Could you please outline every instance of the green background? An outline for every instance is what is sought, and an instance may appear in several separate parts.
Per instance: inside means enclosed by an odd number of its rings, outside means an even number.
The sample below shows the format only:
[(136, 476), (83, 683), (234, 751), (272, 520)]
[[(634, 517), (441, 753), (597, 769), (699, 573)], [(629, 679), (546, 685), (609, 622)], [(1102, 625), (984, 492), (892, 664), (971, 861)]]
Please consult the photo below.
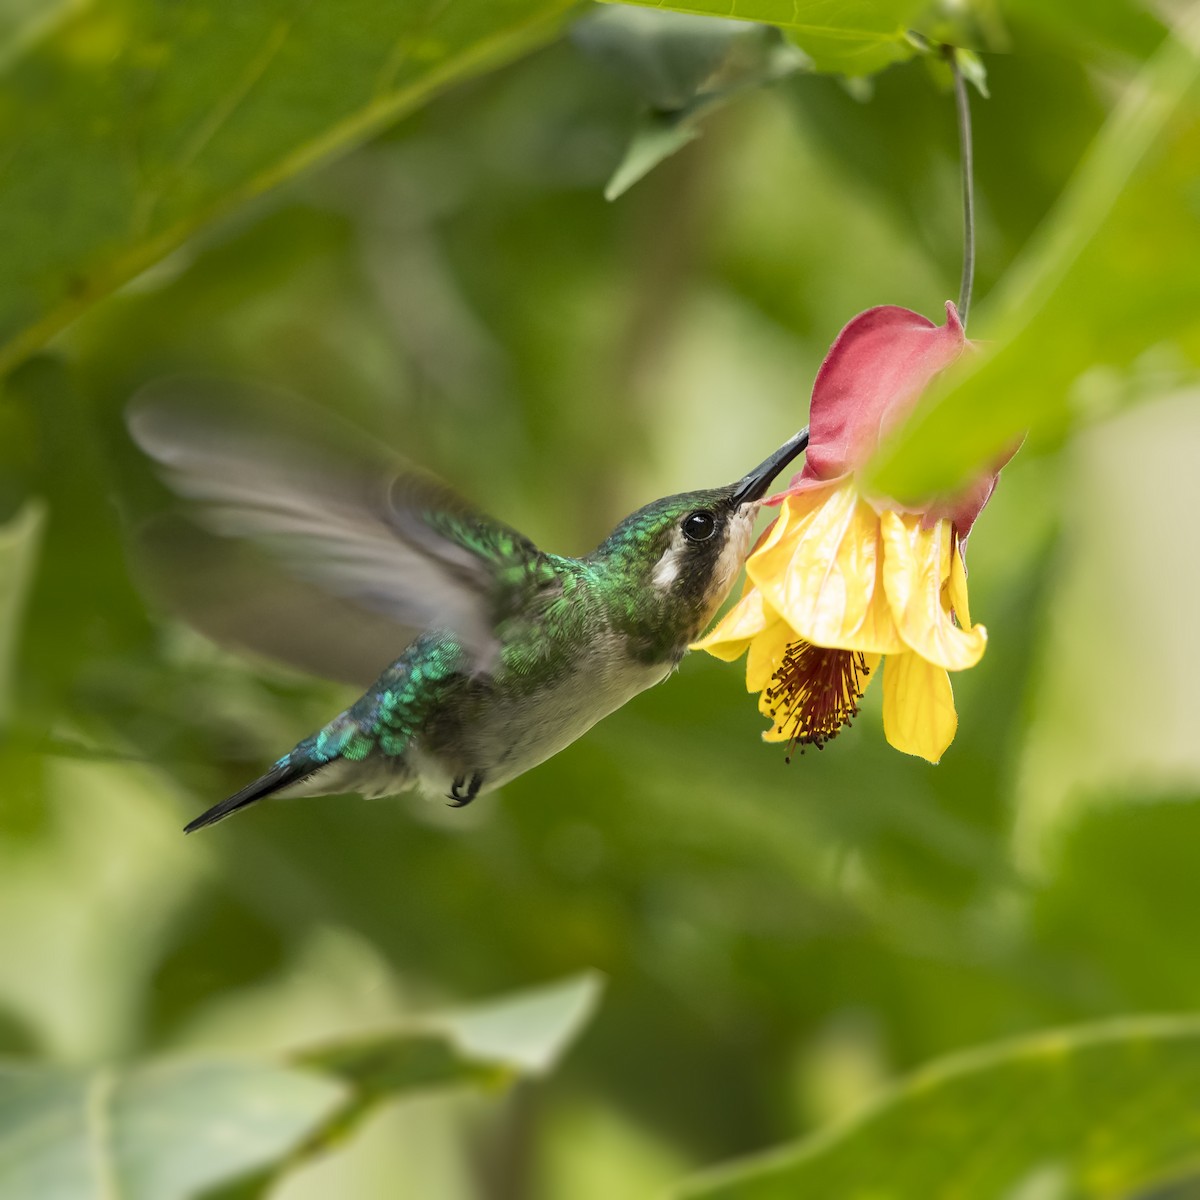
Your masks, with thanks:
[[(1196, 93), (1197, 6), (1180, 5), (1181, 42), (1137, 4), (1015, 1), (943, 13), (904, 3), (739, 3), (739, 17), (791, 24), (784, 34), (542, 0), (163, 5), (137, 0), (50, 4), (0, 2), (0, 719), (0, 1130), (0, 1195), (181, 1197), (291, 1154), (237, 1195), (575, 1200), (654, 1195), (1055, 1198), (1200, 1194), (1200, 954), (1200, 702), (1196, 686), (1200, 416), (1200, 133)], [(345, 689), (214, 645), (173, 614), (143, 532), (167, 498), (124, 432), (123, 409), (140, 385), (175, 371), (225, 374), (286, 387), (364, 426), (551, 550), (586, 553), (622, 515), (655, 496), (737, 478), (805, 420), (812, 378), (841, 325), (875, 303), (904, 304), (936, 319), (958, 288), (960, 220), (954, 114), (944, 70), (904, 36), (910, 26), (979, 50), (991, 98), (974, 95), (980, 259), (971, 333), (986, 342), (969, 377), (949, 380), (879, 471), (900, 495), (955, 480), (1027, 428), (1031, 434), (969, 540), (972, 615), (990, 630), (984, 662), (955, 681), (960, 733), (937, 768), (887, 748), (875, 694), (851, 731), (788, 765), (768, 746), (739, 670), (700, 655), (551, 761), (462, 812), (416, 797), (275, 802), (187, 840), (181, 824), (257, 773), (351, 698)], [(307, 1047), (590, 971), (606, 978), (568, 1052), (565, 1009), (529, 1010), (554, 1052), (527, 1060), (521, 1021), (504, 1025), (504, 1049), (433, 1051), (417, 1036), (379, 1048), (386, 1072)], [(246, 1156), (207, 1178), (184, 1148), (146, 1166), (137, 1100), (167, 1072), (185, 1130), (279, 1092), (292, 1106)], [(603, 189), (647, 120), (682, 148), (610, 204)], [(120, 1150), (101, 1174), (67, 1169), (98, 1129)], [(751, 1167), (696, 1172), (811, 1135), (817, 1139)], [(238, 588), (235, 565), (213, 569), (193, 607)], [(341, 1103), (366, 1114), (310, 1139)], [(342, 630), (307, 631), (334, 657)]]

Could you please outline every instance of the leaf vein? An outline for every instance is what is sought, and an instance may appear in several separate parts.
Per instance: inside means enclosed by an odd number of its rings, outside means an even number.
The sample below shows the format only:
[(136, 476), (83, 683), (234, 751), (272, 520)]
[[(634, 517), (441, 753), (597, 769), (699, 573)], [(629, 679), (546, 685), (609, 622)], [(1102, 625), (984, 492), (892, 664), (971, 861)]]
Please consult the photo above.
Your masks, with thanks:
[(112, 1141), (111, 1109), (118, 1078), (113, 1070), (105, 1068), (97, 1071), (88, 1084), (84, 1099), (84, 1121), (88, 1159), (92, 1167), (99, 1200), (121, 1200), (116, 1161)]

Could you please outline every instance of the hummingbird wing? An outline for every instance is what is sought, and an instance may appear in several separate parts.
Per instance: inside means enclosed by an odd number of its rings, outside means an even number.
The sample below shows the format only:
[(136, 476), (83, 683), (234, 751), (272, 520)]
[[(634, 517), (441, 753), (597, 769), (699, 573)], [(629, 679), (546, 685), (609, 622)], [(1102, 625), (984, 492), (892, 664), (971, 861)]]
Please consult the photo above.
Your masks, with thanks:
[(287, 572), (250, 542), (238, 543), (210, 532), (177, 510), (137, 522), (132, 531), (134, 566), (143, 590), (215, 642), (290, 665), (307, 673), (356, 686), (361, 692), (379, 677), (381, 664), (391, 649), (410, 642), (421, 630), (400, 627), (395, 621)]
[(366, 437), (288, 397), (285, 408), (256, 389), (167, 380), (140, 393), (131, 406), (128, 425), (137, 444), (161, 466), (169, 486), (194, 504), (200, 523), (217, 534), (251, 539), (266, 548), (290, 573), (391, 622), (400, 646), (425, 629), (440, 628), (454, 633), (472, 655), (477, 669), (487, 670), (498, 649), (496, 625), (556, 579), (547, 560), (527, 538), (470, 507), (440, 482), (414, 469)]

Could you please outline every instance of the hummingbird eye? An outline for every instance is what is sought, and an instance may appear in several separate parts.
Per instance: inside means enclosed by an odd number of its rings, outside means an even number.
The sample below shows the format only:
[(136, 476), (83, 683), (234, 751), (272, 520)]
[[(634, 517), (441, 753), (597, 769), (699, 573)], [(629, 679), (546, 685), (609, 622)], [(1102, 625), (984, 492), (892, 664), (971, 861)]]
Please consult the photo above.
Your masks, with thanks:
[(704, 510), (699, 510), (691, 513), (683, 519), (681, 528), (685, 536), (691, 541), (700, 542), (710, 539), (716, 531), (716, 520), (712, 513)]

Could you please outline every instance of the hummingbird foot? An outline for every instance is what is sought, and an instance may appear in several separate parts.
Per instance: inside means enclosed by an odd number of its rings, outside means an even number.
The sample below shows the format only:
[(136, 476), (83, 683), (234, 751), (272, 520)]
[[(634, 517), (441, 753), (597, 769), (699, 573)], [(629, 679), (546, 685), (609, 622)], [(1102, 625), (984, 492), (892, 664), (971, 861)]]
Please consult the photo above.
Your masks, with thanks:
[(465, 806), (474, 800), (479, 793), (484, 783), (484, 775), (479, 772), (473, 772), (470, 776), (462, 775), (455, 778), (448, 794), (451, 801), (451, 807), (460, 808)]

